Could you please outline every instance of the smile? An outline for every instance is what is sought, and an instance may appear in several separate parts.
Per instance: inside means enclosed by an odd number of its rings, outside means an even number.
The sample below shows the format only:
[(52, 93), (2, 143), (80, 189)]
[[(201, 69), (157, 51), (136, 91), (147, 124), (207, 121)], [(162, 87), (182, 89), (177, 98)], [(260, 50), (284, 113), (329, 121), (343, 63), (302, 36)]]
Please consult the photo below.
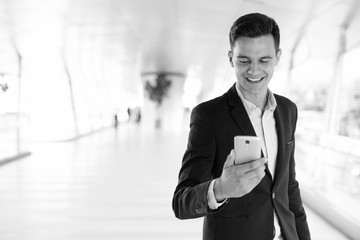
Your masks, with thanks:
[(258, 82), (262, 80), (263, 79), (265, 78), (263, 77), (259, 78), (245, 78), (249, 81), (252, 82)]

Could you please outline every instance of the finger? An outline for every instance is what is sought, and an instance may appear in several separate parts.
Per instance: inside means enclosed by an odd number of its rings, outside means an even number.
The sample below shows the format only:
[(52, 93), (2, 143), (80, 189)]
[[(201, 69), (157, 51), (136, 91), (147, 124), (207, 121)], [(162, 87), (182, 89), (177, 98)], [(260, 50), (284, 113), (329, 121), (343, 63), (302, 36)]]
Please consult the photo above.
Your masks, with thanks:
[[(242, 188), (238, 190), (240, 190), (240, 192), (245, 193), (245, 194), (251, 192), (261, 181), (265, 175), (265, 172), (262, 172), (261, 174), (255, 175), (250, 178), (247, 175), (245, 179), (243, 177), (242, 181), (243, 183), (242, 186), (241, 184)], [(238, 185), (240, 186), (240, 184)]]
[(234, 165), (235, 155), (233, 148), (228, 156), (224, 164), (224, 168), (232, 167)]
[(248, 185), (250, 189), (250, 191), (258, 185), (264, 177), (265, 176), (265, 172), (261, 173), (261, 174), (254, 177), (248, 180)]
[(249, 181), (261, 181), (261, 180), (265, 175), (265, 171), (253, 171), (246, 174), (249, 174)]
[(239, 165), (236, 166), (237, 168), (238, 173), (242, 174), (245, 173), (258, 169), (265, 170), (265, 166), (264, 161), (263, 159), (259, 159), (251, 162), (246, 163)]
[(259, 161), (263, 163), (264, 164), (268, 162), (268, 159), (264, 157), (257, 159), (247, 162), (245, 163), (250, 163), (255, 161)]
[(268, 159), (264, 157), (259, 159), (264, 162), (262, 163), (265, 164), (268, 162)]
[(263, 167), (256, 169), (255, 169), (246, 173), (244, 173), (241, 177), (242, 179), (246, 181), (250, 181), (254, 179), (260, 179), (264, 176), (265, 172), (265, 168), (261, 168)]

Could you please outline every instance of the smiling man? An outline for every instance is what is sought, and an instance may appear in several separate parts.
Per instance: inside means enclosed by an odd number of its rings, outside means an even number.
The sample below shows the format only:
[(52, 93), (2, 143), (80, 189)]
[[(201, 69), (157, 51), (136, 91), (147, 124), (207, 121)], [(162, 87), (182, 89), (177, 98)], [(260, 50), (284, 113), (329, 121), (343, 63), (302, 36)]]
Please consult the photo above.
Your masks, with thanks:
[(276, 48), (274, 37), (270, 34), (255, 38), (249, 37), (240, 37), (235, 42), (231, 42), (231, 50), (228, 54), (231, 66), (234, 67), (237, 79), (237, 85), (245, 99), (253, 103), (258, 107), (263, 110), (267, 102), (267, 97), (268, 85), (273, 75), (275, 67), (280, 59), (281, 51), (277, 46)]
[[(299, 185), (295, 177), (294, 140), (297, 117), (297, 106), (288, 99), (273, 93), (267, 88), (281, 56), (279, 27), (274, 20), (263, 14), (253, 13), (241, 17), (234, 22), (229, 33), (230, 42), (229, 61), (235, 72), (237, 81), (224, 95), (200, 104), (192, 110), (188, 143), (183, 159), (179, 175), (179, 181), (173, 197), (173, 209), (176, 216), (181, 219), (204, 217), (203, 238), (207, 240), (215, 239), (270, 240), (310, 240), (310, 234), (300, 194)], [(234, 165), (234, 137), (239, 135), (258, 136), (261, 140), (262, 157), (243, 164)]]

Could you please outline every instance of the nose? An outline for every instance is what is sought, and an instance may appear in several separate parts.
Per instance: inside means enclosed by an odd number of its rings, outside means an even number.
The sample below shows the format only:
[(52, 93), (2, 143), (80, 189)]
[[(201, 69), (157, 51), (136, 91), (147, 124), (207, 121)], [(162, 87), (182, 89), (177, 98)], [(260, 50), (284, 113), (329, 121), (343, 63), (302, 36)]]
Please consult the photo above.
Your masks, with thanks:
[(256, 74), (259, 68), (258, 69), (258, 64), (256, 62), (252, 62), (249, 67), (248, 72), (250, 74)]

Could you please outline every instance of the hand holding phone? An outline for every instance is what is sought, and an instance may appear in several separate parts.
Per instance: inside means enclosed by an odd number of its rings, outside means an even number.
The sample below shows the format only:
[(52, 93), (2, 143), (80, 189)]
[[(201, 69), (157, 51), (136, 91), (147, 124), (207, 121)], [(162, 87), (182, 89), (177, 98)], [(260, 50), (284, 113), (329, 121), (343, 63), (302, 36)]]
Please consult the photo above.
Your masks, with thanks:
[[(234, 149), (232, 149), (225, 162), (221, 176), (217, 178), (214, 184), (214, 190), (215, 196), (218, 201), (221, 201), (227, 198), (236, 198), (241, 197), (250, 192), (258, 185), (265, 175), (265, 171), (266, 167), (265, 164), (267, 160), (266, 158), (261, 158), (261, 139), (253, 136), (236, 136), (234, 139)], [(238, 184), (240, 180), (242, 184)]]
[(261, 158), (261, 149), (260, 138), (255, 136), (235, 136), (234, 139), (235, 160), (234, 163), (236, 165), (240, 164), (254, 160)]

